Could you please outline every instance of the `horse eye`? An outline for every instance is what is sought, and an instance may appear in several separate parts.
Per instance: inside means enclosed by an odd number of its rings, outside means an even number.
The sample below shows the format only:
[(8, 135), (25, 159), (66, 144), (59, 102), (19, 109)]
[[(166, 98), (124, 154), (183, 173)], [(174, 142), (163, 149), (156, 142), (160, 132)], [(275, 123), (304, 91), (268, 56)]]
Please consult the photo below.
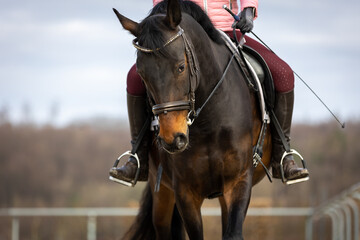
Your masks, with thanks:
[(178, 69), (178, 72), (181, 73), (185, 70), (185, 64), (181, 64)]

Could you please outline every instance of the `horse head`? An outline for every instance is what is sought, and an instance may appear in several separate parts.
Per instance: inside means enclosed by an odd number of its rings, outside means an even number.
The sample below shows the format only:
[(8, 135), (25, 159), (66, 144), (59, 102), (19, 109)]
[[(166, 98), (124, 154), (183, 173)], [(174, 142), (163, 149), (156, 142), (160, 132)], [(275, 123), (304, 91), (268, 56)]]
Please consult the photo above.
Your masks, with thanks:
[(141, 23), (137, 23), (125, 17), (114, 9), (114, 11), (123, 27), (136, 37), (132, 44), (138, 49), (136, 65), (138, 73), (141, 77), (145, 85), (149, 95), (153, 100), (155, 104), (153, 108), (153, 113), (159, 117), (159, 133), (158, 137), (161, 145), (167, 152), (172, 153), (182, 152), (187, 148), (189, 140), (189, 113), (194, 111), (194, 92), (197, 84), (196, 82), (193, 65), (193, 56), (189, 55), (188, 42), (184, 36), (184, 31), (179, 25), (182, 19), (181, 9), (178, 0), (169, 0), (166, 14), (154, 14), (144, 19)]

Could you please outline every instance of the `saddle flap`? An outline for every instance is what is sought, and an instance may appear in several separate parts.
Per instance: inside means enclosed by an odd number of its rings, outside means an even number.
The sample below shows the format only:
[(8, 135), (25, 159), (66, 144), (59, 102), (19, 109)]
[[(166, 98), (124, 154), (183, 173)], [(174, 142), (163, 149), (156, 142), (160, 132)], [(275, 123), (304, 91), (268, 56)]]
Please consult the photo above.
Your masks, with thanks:
[(264, 83), (265, 77), (264, 69), (263, 68), (259, 62), (260, 61), (257, 61), (255, 57), (251, 55), (244, 51), (244, 56), (248, 61), (252, 67), (255, 71), (262, 85)]
[(265, 101), (266, 105), (268, 109), (269, 110), (274, 108), (275, 100), (275, 90), (272, 76), (269, 68), (267, 64), (260, 54), (257, 51), (250, 47), (246, 45), (244, 45), (242, 49), (245, 57), (250, 63), (254, 69), (261, 83), (263, 89)]

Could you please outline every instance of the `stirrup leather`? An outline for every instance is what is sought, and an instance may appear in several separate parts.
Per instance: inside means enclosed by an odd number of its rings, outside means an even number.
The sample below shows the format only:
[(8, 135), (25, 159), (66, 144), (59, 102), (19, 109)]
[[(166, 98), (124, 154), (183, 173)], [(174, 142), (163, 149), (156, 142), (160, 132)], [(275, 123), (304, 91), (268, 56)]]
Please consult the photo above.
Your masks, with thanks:
[(286, 179), (284, 173), (283, 160), (284, 160), (286, 156), (291, 155), (295, 155), (299, 157), (300, 158), (304, 169), (307, 169), (306, 166), (305, 160), (303, 158), (296, 150), (292, 149), (289, 150), (291, 151), (286, 152), (286, 150), (282, 156), (280, 163), (280, 169), (282, 181), (284, 184), (289, 185), (297, 183), (304, 182), (308, 180), (309, 180), (309, 176), (297, 179), (290, 180)]
[(137, 153), (132, 153), (131, 151), (127, 151), (118, 157), (113, 166), (113, 168), (117, 168), (118, 165), (120, 161), (120, 159), (126, 156), (130, 156), (135, 158), (137, 162), (137, 167), (138, 167), (136, 172), (135, 177), (132, 181), (127, 181), (118, 179), (111, 176), (109, 176), (109, 179), (114, 182), (122, 184), (129, 187), (133, 187), (136, 185), (140, 172), (140, 162)]

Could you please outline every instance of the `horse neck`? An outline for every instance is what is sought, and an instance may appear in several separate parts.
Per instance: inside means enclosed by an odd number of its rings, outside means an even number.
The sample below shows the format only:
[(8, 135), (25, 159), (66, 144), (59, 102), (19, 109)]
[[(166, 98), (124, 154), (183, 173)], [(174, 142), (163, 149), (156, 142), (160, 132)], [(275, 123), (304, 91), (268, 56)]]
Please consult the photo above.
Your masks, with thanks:
[[(204, 38), (202, 44), (198, 44), (198, 47), (196, 49), (196, 53), (198, 57), (200, 68), (200, 80), (197, 92), (196, 91), (197, 97), (201, 103), (206, 100), (206, 99), (219, 81), (222, 77), (225, 69), (232, 55), (228, 49), (225, 44), (217, 44), (212, 41), (208, 38)], [(217, 102), (222, 101), (226, 102), (226, 98), (218, 96), (226, 96), (233, 93), (234, 89), (231, 89), (231, 86), (236, 86), (239, 90), (235, 95), (242, 95), (237, 97), (240, 101), (241, 96), (247, 95), (242, 93), (248, 92), (248, 88), (245, 82), (242, 75), (237, 63), (234, 58), (225, 76), (224, 80), (216, 91), (213, 97)], [(221, 104), (215, 104), (220, 107), (221, 107)]]
[(201, 44), (198, 44), (195, 51), (199, 62), (200, 70), (200, 76), (199, 85), (197, 91), (197, 97), (201, 99), (201, 100), (205, 100), (208, 96), (216, 84), (220, 79), (223, 73), (224, 68), (224, 64), (226, 64), (227, 60), (226, 54), (224, 54), (226, 49), (210, 40), (208, 37), (202, 39)]

